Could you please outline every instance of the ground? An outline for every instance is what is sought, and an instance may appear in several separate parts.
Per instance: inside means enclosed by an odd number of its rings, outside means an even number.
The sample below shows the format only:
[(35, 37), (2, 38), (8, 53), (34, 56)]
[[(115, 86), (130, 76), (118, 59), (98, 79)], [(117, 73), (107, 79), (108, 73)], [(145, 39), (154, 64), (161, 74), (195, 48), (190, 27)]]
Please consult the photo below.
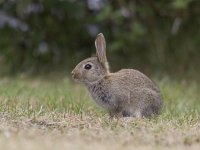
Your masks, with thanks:
[(97, 150), (106, 149), (124, 150), (129, 149), (147, 149), (151, 150), (158, 149), (189, 149), (200, 150), (200, 89), (197, 83), (193, 82), (180, 81), (167, 78), (156, 80), (162, 91), (165, 105), (160, 116), (149, 119), (134, 119), (130, 118), (110, 119), (107, 113), (96, 105), (91, 99), (84, 87), (76, 83), (71, 82), (68, 78), (56, 79), (47, 79), (37, 78), (33, 79), (27, 78), (16, 78), (0, 78), (0, 149), (23, 150), (41, 150), (46, 149), (50, 150), (57, 149), (61, 150), (72, 149), (82, 150), (87, 149)]

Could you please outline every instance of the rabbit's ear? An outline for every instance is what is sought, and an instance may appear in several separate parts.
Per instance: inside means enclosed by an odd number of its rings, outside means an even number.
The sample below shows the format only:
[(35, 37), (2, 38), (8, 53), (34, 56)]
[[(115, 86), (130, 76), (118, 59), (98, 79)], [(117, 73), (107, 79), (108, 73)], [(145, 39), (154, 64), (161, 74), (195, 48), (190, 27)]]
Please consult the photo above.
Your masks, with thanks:
[(95, 42), (96, 52), (99, 62), (104, 66), (105, 66), (107, 62), (106, 51), (106, 42), (103, 34), (101, 33), (99, 33), (96, 38)]

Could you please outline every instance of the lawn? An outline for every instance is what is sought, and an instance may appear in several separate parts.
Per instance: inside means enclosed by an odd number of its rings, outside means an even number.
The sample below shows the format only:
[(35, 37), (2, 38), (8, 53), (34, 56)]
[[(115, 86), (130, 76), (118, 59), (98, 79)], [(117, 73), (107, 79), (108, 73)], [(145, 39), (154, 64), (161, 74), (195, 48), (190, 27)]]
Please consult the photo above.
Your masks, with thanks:
[(121, 149), (148, 149), (152, 150), (157, 149), (193, 149), (200, 150), (200, 88), (196, 82), (180, 81), (167, 78), (160, 80), (156, 80), (162, 91), (165, 104), (161, 115), (155, 118), (147, 119), (134, 119), (130, 118), (110, 119), (107, 113), (96, 105), (91, 99), (84, 87), (71, 81), (67, 78), (53, 79), (36, 78), (32, 79), (28, 78), (0, 78), (0, 149), (23, 150), (41, 150), (46, 149), (50, 150), (75, 149), (79, 150), (89, 149), (93, 150), (108, 149), (112, 149), (116, 150)]

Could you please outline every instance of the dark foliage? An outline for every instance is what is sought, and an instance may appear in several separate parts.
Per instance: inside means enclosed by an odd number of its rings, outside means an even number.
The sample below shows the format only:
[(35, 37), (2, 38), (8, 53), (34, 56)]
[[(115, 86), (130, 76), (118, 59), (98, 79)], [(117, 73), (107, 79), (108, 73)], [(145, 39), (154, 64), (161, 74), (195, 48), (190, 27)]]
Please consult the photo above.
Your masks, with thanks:
[(8, 0), (4, 1), (0, 1), (0, 65), (2, 73), (37, 72), (51, 72), (70, 69), (79, 61), (95, 52), (94, 43), (94, 39), (99, 32), (104, 33), (107, 40), (107, 49), (109, 59), (114, 70), (123, 67), (139, 68), (151, 73), (151, 69), (157, 72), (169, 72), (192, 73), (199, 72), (198, 68), (200, 52), (199, 48), (200, 46), (200, 2), (197, 0), (175, 0), (171, 1), (165, 0), (156, 1), (150, 0), (107, 0), (48, 0)]

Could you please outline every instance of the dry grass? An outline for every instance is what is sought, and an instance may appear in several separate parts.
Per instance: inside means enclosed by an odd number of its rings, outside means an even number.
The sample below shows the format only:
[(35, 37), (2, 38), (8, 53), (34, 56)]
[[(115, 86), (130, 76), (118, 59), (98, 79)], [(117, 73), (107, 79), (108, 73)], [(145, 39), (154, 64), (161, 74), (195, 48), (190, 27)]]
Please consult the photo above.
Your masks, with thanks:
[(60, 150), (65, 149), (97, 149), (133, 149), (133, 148), (141, 150), (146, 149), (193, 149), (197, 150), (200, 149), (200, 119), (199, 115), (200, 109), (199, 92), (198, 94), (199, 87), (193, 83), (188, 84), (183, 82), (172, 81), (168, 79), (160, 81), (159, 82), (165, 97), (165, 106), (162, 115), (156, 118), (135, 120), (130, 118), (115, 119), (111, 120), (104, 111), (99, 108), (89, 99), (88, 95), (82, 87), (72, 85), (68, 80), (64, 79), (60, 81), (46, 81), (38, 79), (34, 80), (10, 79), (2, 79), (0, 90), (1, 93), (0, 100), (1, 105), (0, 110), (0, 149), (24, 150), (31, 149), (29, 150), (58, 149)]

